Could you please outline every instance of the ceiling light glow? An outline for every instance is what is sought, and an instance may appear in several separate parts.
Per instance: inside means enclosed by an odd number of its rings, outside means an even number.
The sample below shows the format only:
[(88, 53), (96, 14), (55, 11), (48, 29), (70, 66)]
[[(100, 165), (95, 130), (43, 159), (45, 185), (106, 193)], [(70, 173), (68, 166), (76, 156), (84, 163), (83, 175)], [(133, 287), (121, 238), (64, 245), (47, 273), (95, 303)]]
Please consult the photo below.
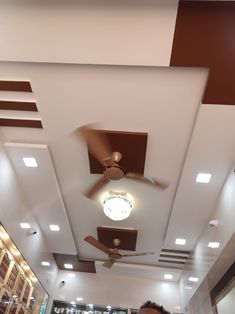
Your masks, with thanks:
[(64, 266), (64, 268), (69, 269), (73, 269), (73, 265), (71, 264), (69, 264), (65, 263)]
[(175, 241), (175, 244), (180, 245), (185, 245), (186, 243), (186, 239), (181, 238), (177, 238)]
[(59, 225), (50, 225), (49, 227), (51, 231), (60, 231), (60, 229)]
[(219, 248), (220, 244), (219, 242), (209, 242), (208, 245), (208, 247), (213, 248)]
[(75, 305), (75, 301), (73, 301), (69, 302), (73, 305)]
[(188, 280), (192, 282), (198, 282), (199, 279), (196, 277), (189, 277), (189, 279)]
[(41, 264), (43, 266), (50, 266), (50, 263), (46, 261), (42, 261)]
[(103, 203), (103, 210), (106, 216), (115, 221), (120, 221), (125, 219), (128, 218), (133, 208), (131, 197), (126, 193), (113, 192), (109, 192), (109, 193), (104, 199), (102, 203)]
[(165, 279), (171, 280), (173, 277), (173, 275), (171, 274), (165, 274), (164, 276), (164, 280)]
[(211, 174), (207, 173), (198, 173), (196, 178), (196, 182), (199, 183), (209, 183), (211, 178)]
[(112, 308), (109, 304), (107, 307), (108, 310), (111, 310)]
[(162, 283), (161, 286), (164, 287), (169, 287), (169, 284), (167, 283)]
[(69, 277), (70, 277), (74, 278), (75, 276), (75, 274), (73, 273), (69, 273)]
[(20, 227), (23, 229), (30, 229), (31, 227), (29, 223), (20, 223)]
[(181, 307), (179, 306), (175, 306), (176, 311), (177, 310), (181, 310)]
[(24, 156), (23, 161), (26, 167), (38, 167), (38, 165), (36, 159), (32, 157), (25, 157)]

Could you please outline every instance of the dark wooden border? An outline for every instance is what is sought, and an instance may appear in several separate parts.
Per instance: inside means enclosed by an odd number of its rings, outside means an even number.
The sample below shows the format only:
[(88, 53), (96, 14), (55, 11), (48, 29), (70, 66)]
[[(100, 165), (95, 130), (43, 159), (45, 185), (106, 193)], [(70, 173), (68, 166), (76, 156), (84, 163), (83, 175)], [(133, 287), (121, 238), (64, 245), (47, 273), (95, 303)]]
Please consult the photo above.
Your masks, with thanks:
[(98, 240), (105, 245), (110, 248), (114, 247), (113, 243), (113, 239), (120, 239), (120, 242), (119, 249), (123, 250), (134, 251), (136, 250), (136, 245), (138, 233), (139, 232), (135, 229), (127, 229), (106, 227), (102, 227), (98, 226), (97, 229)]
[(210, 294), (212, 305), (215, 305), (217, 300), (219, 296), (226, 288), (235, 278), (235, 261), (231, 266), (226, 272), (216, 285), (211, 291)]
[[(118, 164), (127, 172), (132, 172), (144, 175), (145, 162), (146, 154), (148, 133), (142, 132), (111, 131), (105, 130), (96, 130), (96, 132), (104, 136), (109, 144), (112, 152), (116, 151), (122, 153), (122, 158)], [(91, 173), (98, 174), (103, 174), (104, 168), (88, 151), (90, 170)]]
[(0, 91), (9, 91), (26, 92), (32, 92), (31, 86), (29, 81), (0, 81)]
[(12, 101), (5, 101), (1, 100), (0, 103), (0, 110), (9, 110), (26, 111), (32, 111), (37, 112), (38, 110), (35, 102), (30, 102)]
[(5, 127), (17, 127), (34, 128), (43, 128), (41, 120), (32, 120), (14, 119), (10, 119), (0, 118), (0, 126)]
[(170, 63), (171, 66), (190, 67), (204, 67), (209, 69), (209, 75), (203, 99), (203, 103), (208, 104), (213, 104), (235, 105), (235, 90), (234, 86), (235, 76), (235, 59), (234, 48), (235, 26), (235, 1), (197, 1), (199, 0), (187, 1), (179, 1), (178, 9)]
[(174, 250), (170, 249), (162, 249), (161, 252), (162, 253), (166, 252), (167, 253), (183, 254), (186, 254), (188, 255), (192, 252), (188, 251)]

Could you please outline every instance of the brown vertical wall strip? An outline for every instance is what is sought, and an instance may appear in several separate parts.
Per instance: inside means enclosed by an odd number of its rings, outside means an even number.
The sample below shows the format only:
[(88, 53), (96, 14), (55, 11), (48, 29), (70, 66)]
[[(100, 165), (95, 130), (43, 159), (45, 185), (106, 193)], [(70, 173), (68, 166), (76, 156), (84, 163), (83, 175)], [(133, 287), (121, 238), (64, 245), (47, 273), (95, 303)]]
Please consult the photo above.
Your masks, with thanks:
[(9, 127), (18, 127), (35, 128), (43, 128), (42, 123), (40, 120), (28, 120), (16, 119), (12, 119), (0, 118), (0, 126)]
[(0, 91), (9, 91), (26, 92), (32, 92), (32, 91), (31, 87), (30, 82), (26, 81), (0, 81)]
[(227, 1), (180, 1), (178, 9), (172, 52), (170, 66), (197, 67), (206, 67), (210, 69), (209, 77), (204, 96), (203, 103), (214, 104), (228, 104), (235, 105), (235, 90), (234, 86), (235, 78), (235, 2)]
[(38, 111), (36, 104), (37, 103), (32, 102), (28, 102), (10, 101), (0, 101), (0, 110), (10, 110), (27, 111)]

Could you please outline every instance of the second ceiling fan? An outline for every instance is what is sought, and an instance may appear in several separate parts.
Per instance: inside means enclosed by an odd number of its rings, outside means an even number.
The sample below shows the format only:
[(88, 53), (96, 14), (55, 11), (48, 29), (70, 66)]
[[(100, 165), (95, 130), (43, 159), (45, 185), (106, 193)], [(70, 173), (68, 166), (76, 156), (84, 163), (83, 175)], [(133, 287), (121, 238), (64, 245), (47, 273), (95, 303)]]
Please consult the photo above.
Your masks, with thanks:
[(93, 237), (94, 236), (89, 235), (84, 238), (85, 241), (94, 247), (103, 252), (108, 256), (108, 259), (104, 262), (103, 266), (107, 268), (111, 268), (116, 261), (121, 259), (124, 257), (128, 257), (141, 256), (154, 254), (154, 252), (135, 253), (121, 254), (118, 249), (118, 247), (120, 244), (120, 239), (113, 239), (113, 243), (114, 247), (115, 248), (111, 249), (107, 247), (102, 243)]

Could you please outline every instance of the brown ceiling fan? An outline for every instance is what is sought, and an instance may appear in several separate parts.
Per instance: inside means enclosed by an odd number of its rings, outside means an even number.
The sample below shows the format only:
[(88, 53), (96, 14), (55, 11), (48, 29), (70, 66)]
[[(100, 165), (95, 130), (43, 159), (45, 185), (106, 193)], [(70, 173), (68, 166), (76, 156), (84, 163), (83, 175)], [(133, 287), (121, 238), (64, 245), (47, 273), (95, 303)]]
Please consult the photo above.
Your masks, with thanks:
[(128, 172), (119, 165), (119, 161), (120, 161), (123, 155), (119, 152), (112, 152), (110, 146), (106, 137), (97, 130), (91, 127), (91, 125), (86, 125), (78, 128), (78, 132), (83, 138), (86, 142), (88, 147), (89, 152), (94, 156), (104, 168), (104, 175), (90, 188), (84, 193), (88, 198), (91, 198), (111, 180), (119, 180), (124, 177), (133, 180), (137, 181), (156, 187), (160, 189), (164, 189), (168, 187), (166, 183), (152, 178), (150, 179), (143, 176), (139, 174), (133, 173)]
[(118, 247), (120, 244), (120, 239), (113, 239), (113, 243), (114, 247), (113, 249), (110, 249), (103, 244), (92, 236), (88, 235), (90, 236), (85, 237), (84, 240), (101, 251), (108, 255), (108, 260), (104, 262), (103, 266), (109, 268), (111, 268), (116, 261), (121, 259), (124, 257), (138, 256), (142, 256), (147, 255), (154, 254), (154, 252), (134, 253), (124, 254), (119, 253)]

